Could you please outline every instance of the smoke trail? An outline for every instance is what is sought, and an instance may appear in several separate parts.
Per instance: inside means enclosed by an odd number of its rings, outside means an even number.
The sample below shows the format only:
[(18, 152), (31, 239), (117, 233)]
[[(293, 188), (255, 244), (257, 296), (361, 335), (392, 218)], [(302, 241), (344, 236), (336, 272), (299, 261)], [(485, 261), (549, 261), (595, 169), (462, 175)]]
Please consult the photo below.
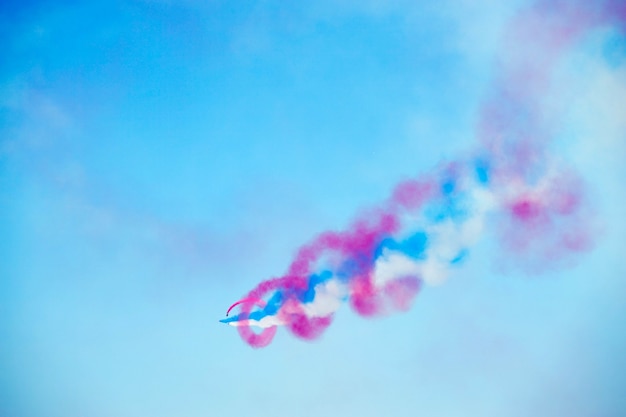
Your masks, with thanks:
[[(591, 233), (581, 180), (573, 171), (559, 165), (546, 149), (554, 129), (547, 117), (545, 97), (549, 90), (552, 72), (561, 57), (592, 28), (612, 23), (625, 27), (626, 7), (615, 0), (601, 6), (575, 2), (547, 1), (537, 3), (517, 16), (507, 29), (494, 81), (480, 112), (477, 129), (478, 146), (472, 156), (442, 165), (428, 175), (397, 185), (387, 200), (358, 218), (345, 232), (324, 232), (311, 242), (300, 248), (284, 276), (263, 281), (240, 301), (241, 313), (222, 321), (237, 326), (243, 340), (255, 348), (270, 344), (278, 325), (284, 325), (296, 336), (308, 340), (316, 338), (331, 324), (334, 312), (346, 301), (357, 314), (367, 317), (407, 310), (423, 285), (442, 283), (455, 266), (465, 258), (487, 225), (492, 226), (503, 248), (528, 270), (536, 270), (562, 261), (591, 247)], [(251, 329), (252, 325), (264, 328), (259, 334)]]

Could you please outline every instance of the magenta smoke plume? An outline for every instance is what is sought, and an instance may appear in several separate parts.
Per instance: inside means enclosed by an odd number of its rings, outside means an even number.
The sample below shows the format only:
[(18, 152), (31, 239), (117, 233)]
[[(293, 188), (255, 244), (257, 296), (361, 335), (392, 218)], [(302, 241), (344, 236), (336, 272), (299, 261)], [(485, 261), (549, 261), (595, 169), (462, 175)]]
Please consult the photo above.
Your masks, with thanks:
[(507, 28), (496, 78), (481, 109), (477, 127), (478, 146), (472, 156), (447, 163), (421, 178), (399, 183), (386, 201), (357, 218), (345, 232), (323, 232), (311, 242), (301, 247), (283, 276), (264, 281), (227, 310), (240, 309), (239, 313), (221, 321), (237, 327), (243, 340), (253, 347), (268, 346), (281, 324), (298, 337), (309, 340), (317, 338), (328, 327), (341, 304), (346, 303), (359, 315), (370, 317), (408, 309), (423, 285), (442, 283), (456, 265), (464, 260), (487, 226), (492, 227), (508, 257), (516, 259), (527, 269), (537, 270), (589, 249), (591, 245), (588, 210), (582, 190), (582, 182), (573, 171), (560, 165), (546, 152), (554, 127), (546, 117), (544, 98), (549, 90), (553, 71), (560, 58), (591, 30), (603, 25), (613, 24), (624, 30), (626, 8), (618, 2), (577, 2), (545, 1), (521, 12)]

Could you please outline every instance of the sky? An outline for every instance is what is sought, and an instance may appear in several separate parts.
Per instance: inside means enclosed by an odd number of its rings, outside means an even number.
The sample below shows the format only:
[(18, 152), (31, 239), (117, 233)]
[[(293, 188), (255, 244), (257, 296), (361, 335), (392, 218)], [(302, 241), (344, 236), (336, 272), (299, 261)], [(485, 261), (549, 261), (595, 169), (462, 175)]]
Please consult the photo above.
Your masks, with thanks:
[(129, 0), (76, 3), (67, 1), (9, 1), (0, 6), (0, 270), (0, 417), (144, 417), (249, 415), (260, 416), (475, 416), (616, 417), (626, 415), (626, 265), (624, 257), (626, 187), (626, 38), (623, 18), (587, 30), (552, 63), (552, 86), (540, 90), (542, 117), (550, 121), (551, 136), (544, 146), (553, 158), (579, 174), (589, 208), (583, 215), (593, 240), (588, 249), (559, 263), (531, 269), (501, 252), (497, 232), (486, 232), (466, 259), (443, 284), (422, 288), (409, 311), (367, 320), (343, 305), (324, 334), (314, 341), (302, 341), (280, 327), (270, 347), (254, 349), (242, 342), (236, 330), (218, 322), (232, 304), (265, 279), (285, 273), (298, 248), (325, 230), (344, 230), (357, 215), (387, 199), (398, 182), (420, 177), (485, 145), (478, 126), (501, 74), (524, 58), (542, 63), (545, 45), (510, 41), (511, 23), (534, 3), (527, 1), (487, 1), (320, 0), (315, 2)]

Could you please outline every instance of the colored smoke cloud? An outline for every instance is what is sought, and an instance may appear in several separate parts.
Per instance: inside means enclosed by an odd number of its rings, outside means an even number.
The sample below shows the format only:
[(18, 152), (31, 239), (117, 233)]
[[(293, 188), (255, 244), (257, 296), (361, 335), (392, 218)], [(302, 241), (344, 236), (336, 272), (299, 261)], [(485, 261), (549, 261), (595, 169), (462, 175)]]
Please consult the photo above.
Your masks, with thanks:
[(593, 246), (593, 230), (589, 204), (584, 193), (584, 182), (575, 172), (549, 153), (550, 141), (556, 127), (547, 108), (546, 97), (550, 91), (551, 79), (559, 60), (589, 32), (603, 26), (613, 25), (624, 31), (626, 19), (626, 7), (615, 1), (601, 3), (542, 1), (519, 13), (507, 28), (491, 86), (478, 113), (476, 148), (465, 157), (443, 164), (425, 176), (398, 184), (387, 200), (361, 215), (343, 232), (324, 232), (299, 249), (284, 275), (261, 282), (238, 303), (239, 313), (222, 321), (237, 326), (242, 339), (253, 347), (263, 347), (271, 342), (280, 324), (297, 337), (308, 340), (317, 338), (332, 322), (334, 313), (346, 302), (359, 316), (370, 317), (408, 310), (423, 286), (441, 284), (470, 253), (472, 248), (488, 229), (497, 240), (507, 260), (530, 272), (561, 264)]

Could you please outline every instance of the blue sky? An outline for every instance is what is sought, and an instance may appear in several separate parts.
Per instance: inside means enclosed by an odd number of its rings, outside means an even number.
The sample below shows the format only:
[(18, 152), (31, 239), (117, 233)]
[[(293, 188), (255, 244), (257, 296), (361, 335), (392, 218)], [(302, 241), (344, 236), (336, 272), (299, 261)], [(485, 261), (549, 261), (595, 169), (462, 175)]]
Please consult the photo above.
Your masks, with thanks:
[(598, 236), (595, 248), (567, 267), (532, 276), (500, 267), (488, 235), (448, 283), (421, 292), (409, 313), (368, 321), (343, 308), (322, 338), (314, 343), (298, 341), (280, 329), (272, 345), (260, 351), (248, 348), (233, 329), (218, 323), (227, 307), (263, 279), (283, 273), (297, 248), (322, 230), (344, 228), (358, 211), (385, 198), (398, 181), (427, 172), (438, 164), (473, 148), (476, 118), (490, 80), (503, 29), (524, 1), (497, 2), (341, 1), (296, 2), (260, 1), (126, 1), (83, 3), (42, 1), (10, 2), (0, 7), (0, 231), (0, 413), (8, 417), (142, 417), (246, 415), (299, 416), (618, 416), (626, 414), (623, 388), (626, 383), (626, 265), (623, 260), (626, 147), (626, 116), (620, 106), (626, 96), (625, 39), (609, 27), (593, 33), (563, 60), (551, 108), (562, 127), (552, 152), (578, 169), (589, 186)]

